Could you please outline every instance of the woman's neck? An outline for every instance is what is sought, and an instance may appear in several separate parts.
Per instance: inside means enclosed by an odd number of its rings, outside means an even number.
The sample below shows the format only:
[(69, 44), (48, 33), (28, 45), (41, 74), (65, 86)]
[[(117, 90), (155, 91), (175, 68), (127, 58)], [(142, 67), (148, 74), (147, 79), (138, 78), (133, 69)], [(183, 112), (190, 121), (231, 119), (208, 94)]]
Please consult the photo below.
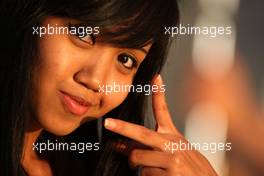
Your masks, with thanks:
[(43, 129), (37, 129), (34, 131), (27, 131), (25, 135), (24, 145), (23, 150), (23, 158), (26, 159), (38, 159), (38, 157), (36, 151), (38, 148), (34, 146), (37, 146), (36, 141), (40, 134), (42, 130)]
[(32, 176), (42, 176), (46, 175), (47, 176), (51, 176), (52, 174), (50, 167), (47, 161), (43, 160), (40, 159), (37, 153), (38, 148), (38, 144), (36, 142), (39, 136), (43, 129), (34, 121), (31, 121), (31, 122), (27, 124), (27, 126), (24, 140), (23, 151), (21, 162), (22, 165), (27, 175)]

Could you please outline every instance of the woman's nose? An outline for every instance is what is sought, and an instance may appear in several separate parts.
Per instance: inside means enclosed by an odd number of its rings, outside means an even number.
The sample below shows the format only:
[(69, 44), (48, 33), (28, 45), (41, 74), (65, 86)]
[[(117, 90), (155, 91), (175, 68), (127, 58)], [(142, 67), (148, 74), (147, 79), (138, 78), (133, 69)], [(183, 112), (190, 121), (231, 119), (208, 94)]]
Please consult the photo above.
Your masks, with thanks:
[(79, 70), (74, 74), (74, 80), (88, 89), (90, 89), (96, 92), (100, 91), (100, 86), (104, 85), (111, 74), (112, 67), (114, 66), (114, 58), (115, 56), (113, 50), (109, 49), (105, 49), (101, 48), (102, 49), (94, 49), (94, 50), (90, 52), (93, 54), (88, 54), (85, 59), (85, 62), (81, 65)]

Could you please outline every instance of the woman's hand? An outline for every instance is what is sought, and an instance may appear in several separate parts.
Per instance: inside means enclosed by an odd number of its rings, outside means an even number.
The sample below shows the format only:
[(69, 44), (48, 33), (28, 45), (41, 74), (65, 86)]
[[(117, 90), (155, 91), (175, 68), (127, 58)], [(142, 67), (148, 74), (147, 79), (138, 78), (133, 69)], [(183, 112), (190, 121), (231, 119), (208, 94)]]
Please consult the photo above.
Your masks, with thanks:
[[(132, 166), (142, 166), (141, 176), (216, 176), (217, 174), (204, 156), (197, 151), (188, 149), (184, 150), (176, 150), (175, 145), (181, 143), (188, 145), (188, 141), (182, 136), (176, 128), (173, 123), (166, 104), (164, 92), (158, 92), (153, 92), (152, 102), (153, 106), (153, 109), (156, 121), (156, 131), (153, 131), (142, 126), (116, 119), (109, 118), (105, 120), (105, 127), (109, 130), (132, 139), (138, 142), (153, 148), (148, 150), (144, 149), (133, 149), (130, 155), (129, 160)], [(161, 77), (157, 76), (153, 83), (159, 87), (163, 84)]]

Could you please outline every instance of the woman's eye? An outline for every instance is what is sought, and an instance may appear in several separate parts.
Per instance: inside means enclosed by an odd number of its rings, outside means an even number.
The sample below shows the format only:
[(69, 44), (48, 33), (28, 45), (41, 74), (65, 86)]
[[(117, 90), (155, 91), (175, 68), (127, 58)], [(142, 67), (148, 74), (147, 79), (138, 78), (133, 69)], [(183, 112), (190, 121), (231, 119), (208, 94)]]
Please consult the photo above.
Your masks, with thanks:
[(90, 45), (94, 45), (95, 41), (95, 39), (93, 35), (91, 34), (76, 34), (76, 35), (80, 40), (89, 44)]
[(70, 31), (70, 34), (76, 37), (80, 40), (90, 45), (94, 45), (95, 43), (95, 36), (91, 33), (86, 33), (85, 26), (81, 25), (74, 25), (70, 23), (69, 23), (68, 27)]
[(132, 69), (137, 67), (137, 62), (135, 58), (127, 54), (123, 53), (119, 55), (118, 56), (118, 60), (124, 67), (128, 69)]

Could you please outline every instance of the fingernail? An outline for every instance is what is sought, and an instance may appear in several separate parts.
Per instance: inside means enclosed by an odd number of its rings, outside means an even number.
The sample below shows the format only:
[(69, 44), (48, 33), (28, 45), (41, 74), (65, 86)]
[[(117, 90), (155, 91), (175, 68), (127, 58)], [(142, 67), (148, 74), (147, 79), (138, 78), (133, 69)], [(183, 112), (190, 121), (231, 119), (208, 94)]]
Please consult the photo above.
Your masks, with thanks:
[(152, 85), (163, 85), (163, 83), (162, 78), (160, 74), (156, 74), (153, 80)]
[(162, 78), (160, 74), (158, 74), (157, 78), (156, 78), (158, 83), (163, 84)]
[(110, 129), (112, 129), (116, 127), (116, 123), (113, 119), (109, 118), (107, 119), (105, 119), (104, 124), (105, 128)]

